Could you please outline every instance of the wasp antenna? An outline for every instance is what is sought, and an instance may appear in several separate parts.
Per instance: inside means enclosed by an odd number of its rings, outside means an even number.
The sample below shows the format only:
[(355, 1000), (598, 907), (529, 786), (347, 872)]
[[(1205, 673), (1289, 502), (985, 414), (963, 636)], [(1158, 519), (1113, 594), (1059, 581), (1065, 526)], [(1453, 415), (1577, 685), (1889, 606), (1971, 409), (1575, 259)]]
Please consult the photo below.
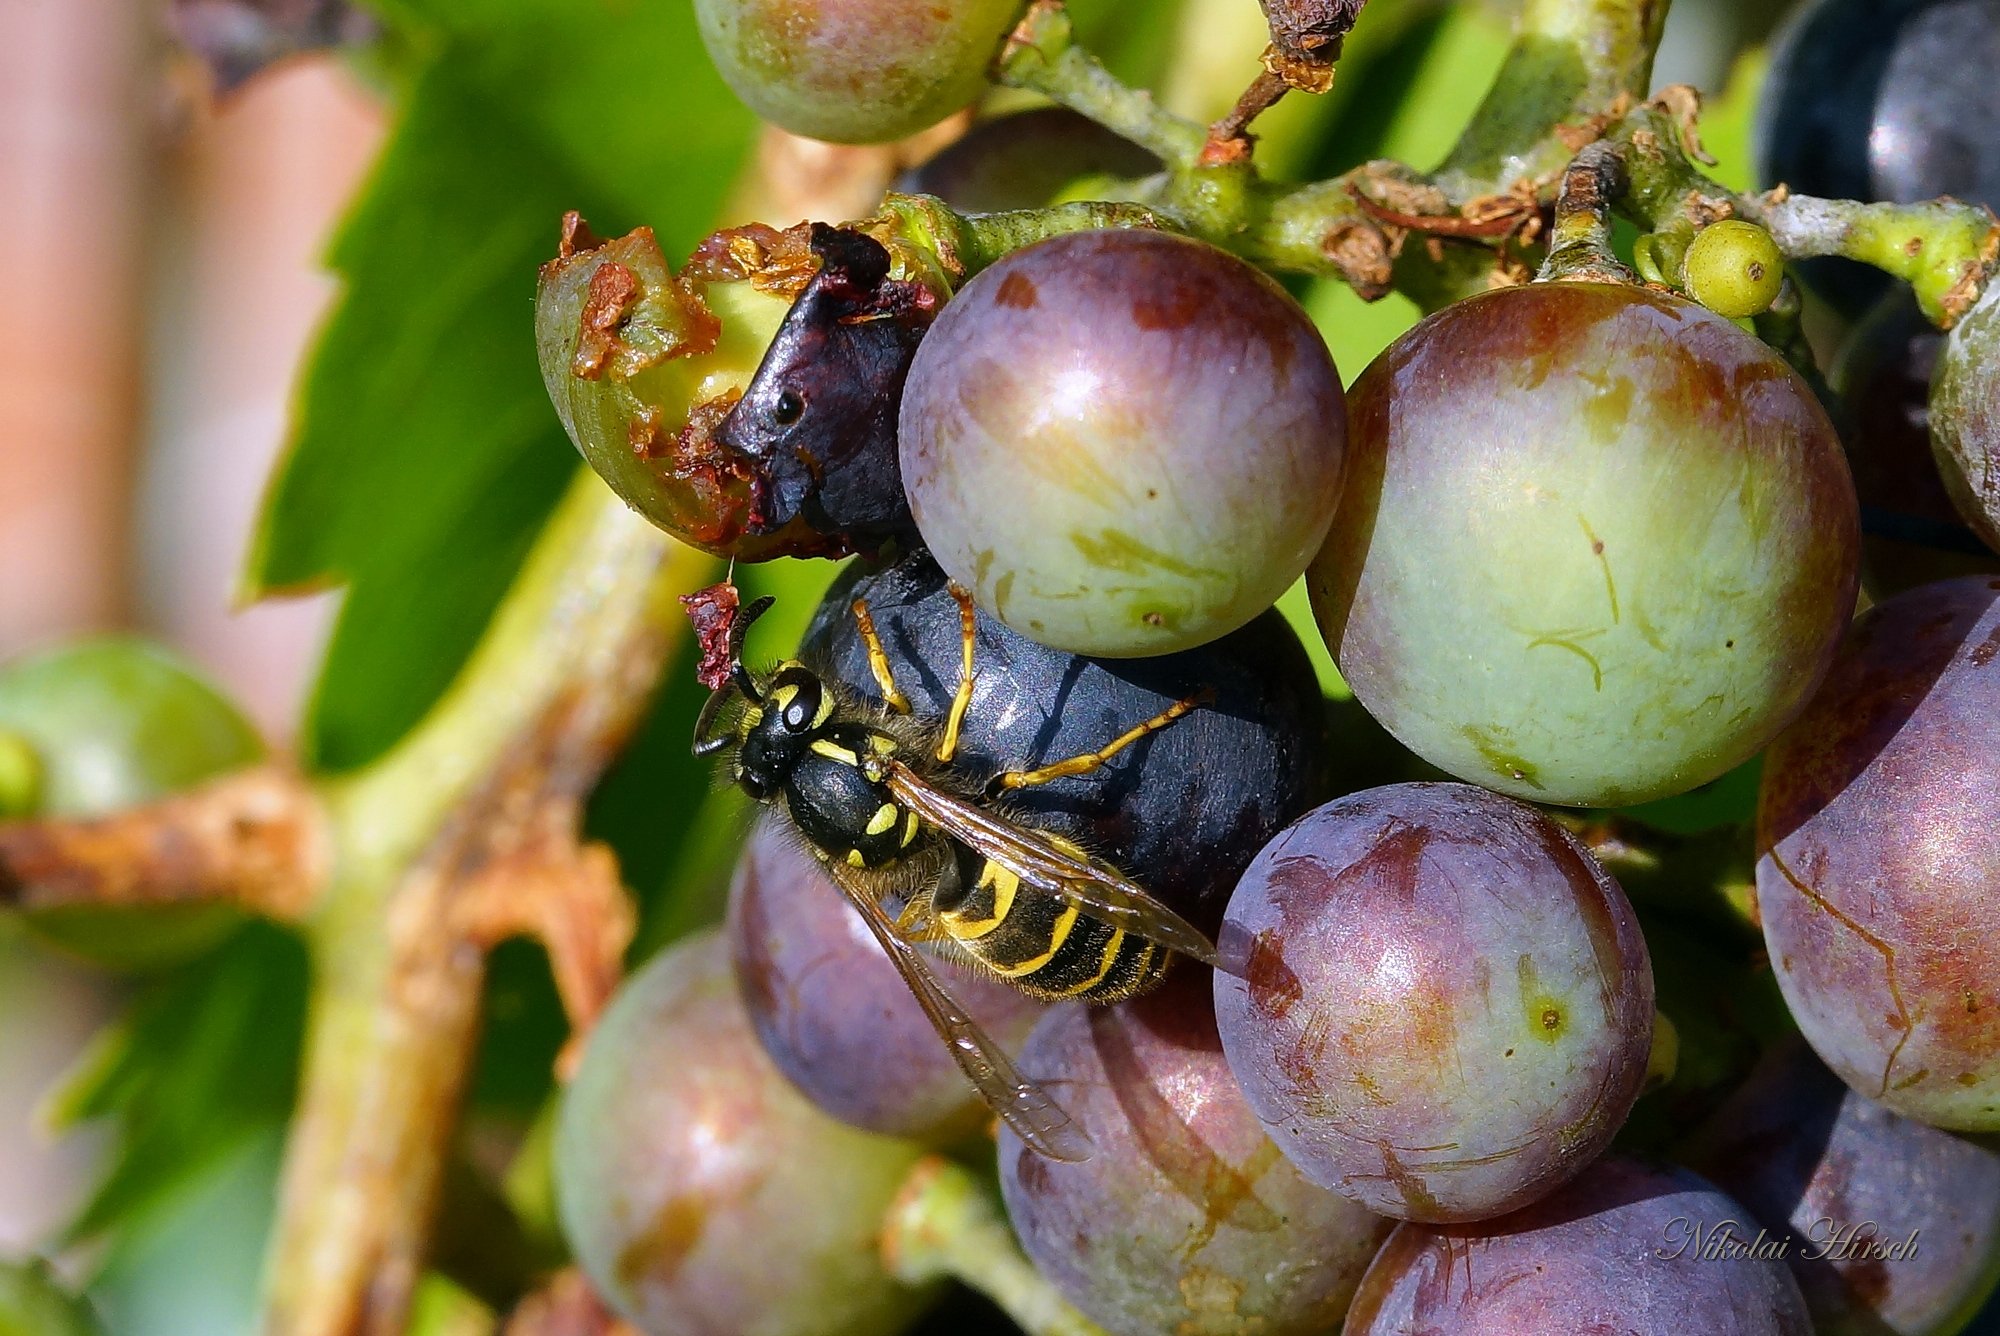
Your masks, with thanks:
[[(728, 733), (716, 734), (713, 730), (717, 718), (730, 693), (730, 685), (712, 691), (698, 715), (692, 749), (694, 755), (699, 758), (708, 758), (727, 748), (735, 739)], [(736, 671), (741, 671), (739, 663)]]

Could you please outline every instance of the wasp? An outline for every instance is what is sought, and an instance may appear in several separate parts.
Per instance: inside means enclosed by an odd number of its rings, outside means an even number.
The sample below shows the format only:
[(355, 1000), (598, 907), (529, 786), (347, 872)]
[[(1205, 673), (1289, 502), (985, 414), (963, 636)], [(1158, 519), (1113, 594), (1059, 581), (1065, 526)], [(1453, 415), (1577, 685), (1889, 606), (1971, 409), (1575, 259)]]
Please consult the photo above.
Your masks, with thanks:
[(760, 675), (743, 666), (742, 647), (749, 625), (772, 604), (768, 596), (746, 606), (729, 630), (727, 679), (710, 695), (697, 722), (693, 752), (720, 760), (728, 779), (754, 800), (783, 811), (886, 952), (977, 1093), (1036, 1151), (1055, 1160), (1087, 1159), (1089, 1139), (1049, 1094), (1022, 1074), (949, 993), (922, 946), (1004, 981), (1038, 998), (1113, 1002), (1136, 995), (1162, 980), (1176, 953), (1213, 966), (1217, 955), (1209, 939), (1115, 868), (1073, 843), (1009, 815), (1003, 794), (1098, 768), (1127, 747), (1192, 712), (1205, 694), (1185, 698), (1094, 751), (1028, 770), (1004, 771), (981, 785), (954, 761), (974, 682), (975, 614), (969, 595), (954, 583), (950, 591), (960, 610), (962, 651), (956, 693), (942, 722), (914, 717), (898, 685), (864, 599), (850, 605), (884, 703), (868, 701), (795, 659)]

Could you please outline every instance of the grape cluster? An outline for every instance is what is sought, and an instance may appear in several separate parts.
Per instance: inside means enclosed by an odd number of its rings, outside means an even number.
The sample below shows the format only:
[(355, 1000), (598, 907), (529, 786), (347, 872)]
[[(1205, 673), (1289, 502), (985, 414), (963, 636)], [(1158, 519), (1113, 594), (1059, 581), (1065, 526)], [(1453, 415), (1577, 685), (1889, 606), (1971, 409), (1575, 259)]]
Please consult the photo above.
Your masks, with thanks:
[[(918, 1306), (859, 1245), (923, 1147), (969, 1156), (996, 1130), (1000, 1199), (1034, 1274), (1111, 1333), (1957, 1332), (2000, 1279), (2000, 1026), (2000, 582), (1881, 544), (1885, 505), (1929, 520), (1893, 541), (2000, 539), (2000, 301), (1976, 305), (1941, 345), (1884, 316), (1858, 329), (1831, 414), (1778, 335), (1792, 291), (1773, 229), (1708, 219), (1676, 253), (1675, 286), (1547, 277), (1443, 304), (1344, 384), (1312, 320), (1262, 269), (1209, 243), (1151, 226), (1052, 229), (943, 279), (909, 243), (907, 199), (869, 232), (886, 259), (847, 316), (818, 320), (815, 303), (851, 272), (828, 245), (736, 233), (723, 249), (759, 262), (725, 275), (709, 249), (679, 275), (624, 242), (568, 256), (543, 291), (544, 370), (592, 462), (678, 405), (682, 472), (670, 448), (598, 466), (670, 530), (740, 558), (853, 550), (787, 667), (720, 678), (727, 776), (771, 806), (740, 860), (723, 938), (684, 946), (628, 983), (569, 1094), (561, 1146), (565, 1221), (598, 1285), (647, 1332), (840, 1330), (866, 1307), (882, 1331)], [(867, 27), (857, 5), (701, 0), (702, 28), (721, 71), (758, 110), (797, 133), (877, 142), (970, 103), (1013, 7), (970, 4)], [(957, 826), (953, 851), (898, 874), (882, 840), (931, 848), (880, 743), (991, 822), (1129, 880), (1214, 942), (1109, 1006), (1030, 1003), (962, 934), (1002, 930), (1029, 879)], [(968, 210), (1030, 209), (1163, 162), (1066, 111), (986, 121), (901, 184)], [(1891, 43), (1831, 42), (1823, 15), (1794, 30), (1771, 95), (1782, 120), (1816, 62), (1863, 61), (1888, 72), (1876, 120), (1828, 122), (1848, 156), (1968, 89), (1949, 81), (1918, 107), (1901, 73), (1965, 5), (1896, 5)], [(1058, 1106), (1076, 1137), (1051, 1149), (962, 1079), (968, 1031), (925, 1011), (845, 893), (881, 914), (1011, 1061), (1005, 1093)], [(797, 790), (744, 777), (747, 738), (788, 719), (846, 785), (872, 785), (846, 842)], [(881, 394), (827, 393), (821, 336), (866, 320), (903, 320)], [(706, 324), (776, 291), (792, 300), (762, 368)], [(1793, 185), (1892, 199), (1937, 193), (1945, 167), (1891, 156), (1875, 175)], [(594, 276), (621, 256), (646, 262), (632, 313), (592, 326)], [(1111, 911), (1054, 891), (1045, 961)], [(796, 1258), (802, 1280), (785, 1294), (739, 1270), (730, 1247)], [(630, 368), (622, 385), (571, 383), (596, 329)], [(890, 503), (866, 534), (832, 508), (857, 480)], [(1351, 699), (1328, 701), (1296, 626), (1323, 637)], [(783, 452), (795, 422), (855, 453)], [(1867, 516), (1870, 588), (1909, 587), (1858, 618)], [(1310, 613), (1288, 620), (1273, 604), (1303, 578)], [(840, 1192), (799, 1171), (840, 1161)], [(761, 532), (764, 497), (794, 498)]]

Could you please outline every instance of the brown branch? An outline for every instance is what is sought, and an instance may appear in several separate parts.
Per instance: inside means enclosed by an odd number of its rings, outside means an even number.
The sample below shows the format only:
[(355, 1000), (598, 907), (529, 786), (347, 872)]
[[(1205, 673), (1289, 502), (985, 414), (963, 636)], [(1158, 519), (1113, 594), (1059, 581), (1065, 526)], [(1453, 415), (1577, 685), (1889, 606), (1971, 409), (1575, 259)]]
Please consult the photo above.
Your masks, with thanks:
[(0, 907), (35, 909), (81, 905), (127, 906), (224, 903), (282, 920), (297, 920), (307, 913), (328, 881), (331, 841), (323, 809), (304, 780), (283, 766), (267, 765), (229, 775), (173, 797), (96, 819), (43, 819), (0, 825)]

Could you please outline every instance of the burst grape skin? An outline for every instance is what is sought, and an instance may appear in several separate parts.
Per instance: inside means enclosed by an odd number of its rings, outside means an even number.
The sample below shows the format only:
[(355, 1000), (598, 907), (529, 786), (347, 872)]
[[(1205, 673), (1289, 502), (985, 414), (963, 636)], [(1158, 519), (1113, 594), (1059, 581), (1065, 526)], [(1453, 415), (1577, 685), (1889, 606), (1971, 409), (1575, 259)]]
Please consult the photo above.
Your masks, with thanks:
[[(1306, 652), (1282, 614), (1271, 610), (1216, 642), (1178, 654), (1133, 661), (1100, 661), (1049, 649), (980, 612), (976, 619), (975, 684), (954, 769), (978, 785), (1000, 769), (1032, 767), (1094, 750), (1185, 697), (1207, 689), (1214, 695), (1188, 716), (1116, 756), (1100, 770), (1017, 791), (1006, 798), (1007, 810), (1041, 829), (1067, 837), (1107, 860), (1201, 929), (1213, 932), (1235, 879), (1270, 837), (1329, 793), (1326, 769), (1333, 749), (1320, 687)], [(859, 596), (869, 603), (894, 675), (918, 718), (945, 719), (956, 687), (961, 655), (960, 612), (935, 561), (920, 551), (874, 573), (854, 563), (835, 581), (803, 638), (800, 654), (870, 702), (881, 700), (849, 603)]]
[(1375, 360), (1350, 391), (1350, 479), (1328, 543), (1308, 575), (1316, 615), (1346, 679), (1364, 705), (1412, 750), (1457, 776), (1534, 802), (1622, 806), (1688, 791), (1760, 750), (1803, 706), (1825, 669), (1855, 603), (1859, 529), (1854, 492), (1834, 430), (1804, 382), (1766, 345), (1690, 301), (1636, 288), (1584, 283), (1540, 283), (1483, 293), (1430, 316)]
[(906, 0), (695, 0), (696, 19), (712, 62), (733, 91), (760, 116), (796, 134), (839, 143), (882, 143), (916, 133), (973, 102), (985, 87), (989, 68), (1021, 7), (1017, 0), (952, 0), (948, 3), (914, 3)]
[(1145, 656), (1198, 646), (1240, 626), (1267, 608), (1298, 578), (1325, 535), (1340, 493), (1345, 417), (1340, 381), (1324, 342), (1298, 305), (1266, 274), (1212, 246), (1164, 232), (1135, 230), (1069, 233), (1014, 252), (975, 277), (947, 304), (920, 346), (906, 384), (900, 417), (900, 461), (917, 525), (938, 561), (997, 619), (1045, 644), (1089, 655)]
[(1645, 943), (1624, 892), (1566, 832), (1524, 804), (1465, 785), (1413, 783), (1349, 795), (1310, 812), (1271, 843), (1244, 874), (1230, 903), (1219, 949), (1239, 973), (1214, 975), (1215, 1003), (1222, 1044), (1246, 1098), (1275, 1142), (1310, 1177), (1385, 1215), (1428, 1222), (1482, 1219), (1520, 1207), (1554, 1190), (1606, 1146), (1630, 1110), (1644, 1079), (1652, 1034), (1654, 991)]
[[(1765, 1226), (1792, 1229), (1790, 1258), (1819, 1336), (1941, 1336), (1961, 1329), (1963, 1319), (2000, 1280), (2000, 1151), (1893, 1113), (1845, 1086), (1798, 1040), (1776, 1052), (1692, 1139), (1685, 1156), (1689, 1164), (1747, 1206)], [(1885, 1247), (1917, 1238), (1917, 1247), (1889, 1258), (1842, 1241), (1849, 1228)]]
[(1750, 1256), (1703, 1256), (1703, 1249), (1726, 1222), (1734, 1222), (1733, 1237), (1746, 1245), (1758, 1232), (1741, 1206), (1687, 1169), (1650, 1167), (1616, 1156), (1600, 1159), (1562, 1190), (1523, 1210), (1479, 1224), (1450, 1226), (1401, 1224), (1373, 1260), (1350, 1311), (1344, 1336), (1400, 1336), (1418, 1330), (1429, 1336), (1614, 1332), (1631, 1336), (1810, 1336), (1813, 1331), (1798, 1285), (1783, 1262)]
[(1812, 1047), (1849, 1085), (1903, 1115), (1959, 1131), (2000, 1131), (2000, 886), (2000, 821), (1995, 821), (1995, 795), (2000, 793), (2000, 578), (1972, 576), (1907, 590), (1859, 618), (1818, 697), (1767, 754), (1758, 812), (1757, 897), (1767, 948), (1788, 1004)]
[(1391, 1223), (1308, 1181), (1277, 1151), (1243, 1100), (1221, 1052), (1204, 971), (1182, 965), (1158, 992), (1114, 1008), (1056, 1007), (1040, 1020), (1019, 1058), (1022, 1071), (1054, 1091), (1094, 1143), (1092, 1158), (1079, 1163), (1054, 1162), (1027, 1149), (1011, 1129), (1002, 1128), (999, 1157), (1002, 1191), (1017, 1234), (1036, 1268), (1085, 1313), (1119, 1336), (1260, 1332), (1270, 1336), (1314, 1336), (1335, 1329), (1367, 1264)]
[[(755, 829), (738, 865), (729, 896), (726, 930), (738, 983), (760, 1041), (780, 1070), (820, 1109), (850, 1125), (935, 1146), (973, 1135), (992, 1119), (883, 950), (797, 836), (776, 820), (766, 819)], [(941, 964), (937, 967), (953, 993), (1007, 1052), (1016, 1051), (1043, 1007), (1018, 990)]]
[(914, 1144), (853, 1130), (820, 1112), (797, 1093), (765, 1056), (745, 1013), (721, 932), (709, 930), (662, 953), (626, 980), (592, 1033), (579, 1070), (564, 1096), (556, 1132), (555, 1171), (560, 1219), (578, 1260), (605, 1301), (650, 1336), (881, 1336), (900, 1331), (922, 1306), (923, 1293), (897, 1285), (885, 1274), (876, 1245), (885, 1211), (921, 1152)]

